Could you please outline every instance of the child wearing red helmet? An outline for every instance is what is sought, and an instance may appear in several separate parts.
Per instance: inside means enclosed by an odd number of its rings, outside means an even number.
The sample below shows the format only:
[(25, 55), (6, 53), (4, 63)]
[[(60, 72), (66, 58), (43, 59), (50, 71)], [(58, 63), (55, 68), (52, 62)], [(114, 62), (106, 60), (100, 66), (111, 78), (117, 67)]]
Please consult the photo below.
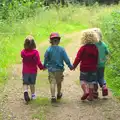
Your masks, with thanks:
[(44, 65), (48, 70), (49, 78), (48, 76), (49, 80), (51, 93), (51, 102), (54, 103), (56, 102), (55, 90), (56, 84), (57, 86), (57, 99), (61, 99), (62, 95), (61, 89), (62, 85), (62, 82), (64, 77), (63, 73), (64, 69), (64, 61), (72, 71), (72, 66), (70, 61), (67, 55), (65, 50), (63, 50), (65, 49), (59, 46), (59, 45), (61, 37), (60, 37), (58, 33), (51, 33), (50, 37), (50, 41), (51, 45), (46, 51), (44, 58)]

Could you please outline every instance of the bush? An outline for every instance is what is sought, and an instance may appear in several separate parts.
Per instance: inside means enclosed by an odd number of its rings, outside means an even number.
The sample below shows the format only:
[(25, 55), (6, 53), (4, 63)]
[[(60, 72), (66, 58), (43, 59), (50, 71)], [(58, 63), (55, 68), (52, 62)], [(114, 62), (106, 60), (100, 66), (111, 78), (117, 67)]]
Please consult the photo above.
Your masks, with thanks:
[(118, 11), (114, 11), (110, 14), (105, 16), (103, 20), (102, 21), (101, 27), (107, 43), (108, 43), (110, 50), (111, 57), (110, 58), (110, 63), (107, 67), (106, 72), (106, 78), (108, 79), (108, 83), (113, 90), (115, 94), (116, 95), (120, 94), (120, 89), (119, 91), (120, 85), (120, 10), (116, 10)]
[(11, 23), (11, 20), (16, 20), (23, 19), (27, 17), (30, 17), (35, 15), (36, 8), (41, 7), (42, 5), (42, 1), (38, 0), (4, 0), (0, 1), (0, 14), (1, 18), (0, 19), (6, 20), (8, 21), (9, 19)]

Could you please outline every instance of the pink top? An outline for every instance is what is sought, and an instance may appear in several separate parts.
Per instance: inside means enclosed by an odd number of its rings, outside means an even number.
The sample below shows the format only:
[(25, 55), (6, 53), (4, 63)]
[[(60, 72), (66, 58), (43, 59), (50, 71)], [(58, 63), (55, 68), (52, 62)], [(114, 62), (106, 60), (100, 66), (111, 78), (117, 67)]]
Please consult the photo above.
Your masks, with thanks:
[(41, 62), (40, 59), (39, 52), (35, 49), (31, 50), (27, 50), (23, 49), (21, 52), (21, 56), (23, 59), (22, 58), (23, 66), (22, 73), (37, 73), (37, 65), (40, 69), (41, 71), (44, 67)]

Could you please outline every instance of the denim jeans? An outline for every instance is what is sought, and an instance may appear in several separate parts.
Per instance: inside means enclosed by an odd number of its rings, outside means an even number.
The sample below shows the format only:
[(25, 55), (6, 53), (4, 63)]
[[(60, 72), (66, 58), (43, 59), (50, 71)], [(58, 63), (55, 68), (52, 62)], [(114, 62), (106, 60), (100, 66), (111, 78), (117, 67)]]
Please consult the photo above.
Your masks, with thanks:
[(99, 84), (101, 88), (103, 85), (106, 85), (106, 80), (104, 78), (104, 73), (105, 67), (99, 67), (97, 70), (97, 81)]
[(96, 72), (80, 72), (80, 81), (84, 81), (88, 83), (96, 83), (97, 77), (97, 76)]

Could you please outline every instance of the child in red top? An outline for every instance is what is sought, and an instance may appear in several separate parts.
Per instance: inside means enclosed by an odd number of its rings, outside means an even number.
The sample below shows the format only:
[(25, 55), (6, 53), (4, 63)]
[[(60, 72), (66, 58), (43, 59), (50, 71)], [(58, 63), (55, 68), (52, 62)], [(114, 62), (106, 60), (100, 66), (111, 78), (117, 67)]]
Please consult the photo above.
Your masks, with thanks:
[(97, 34), (96, 36), (95, 32), (88, 30), (84, 31), (83, 31), (81, 40), (83, 45), (79, 50), (76, 57), (74, 62), (73, 65), (75, 69), (80, 62), (80, 76), (81, 86), (83, 90), (84, 93), (82, 97), (81, 96), (81, 100), (85, 100), (87, 97), (89, 101), (93, 100), (93, 87), (94, 87), (93, 85), (96, 81), (96, 75), (98, 60), (98, 50), (94, 43), (98, 41)]
[(24, 93), (24, 98), (26, 102), (29, 102), (30, 100), (28, 93), (28, 85), (30, 85), (31, 95), (31, 99), (35, 99), (36, 98), (35, 93), (35, 85), (37, 73), (37, 65), (40, 69), (40, 70), (44, 69), (44, 67), (41, 62), (40, 59), (39, 53), (36, 49), (36, 45), (34, 41), (34, 38), (32, 36), (28, 36), (25, 40), (24, 44), (24, 48), (21, 52), (22, 61), (23, 65), (22, 73), (23, 77), (23, 81)]

